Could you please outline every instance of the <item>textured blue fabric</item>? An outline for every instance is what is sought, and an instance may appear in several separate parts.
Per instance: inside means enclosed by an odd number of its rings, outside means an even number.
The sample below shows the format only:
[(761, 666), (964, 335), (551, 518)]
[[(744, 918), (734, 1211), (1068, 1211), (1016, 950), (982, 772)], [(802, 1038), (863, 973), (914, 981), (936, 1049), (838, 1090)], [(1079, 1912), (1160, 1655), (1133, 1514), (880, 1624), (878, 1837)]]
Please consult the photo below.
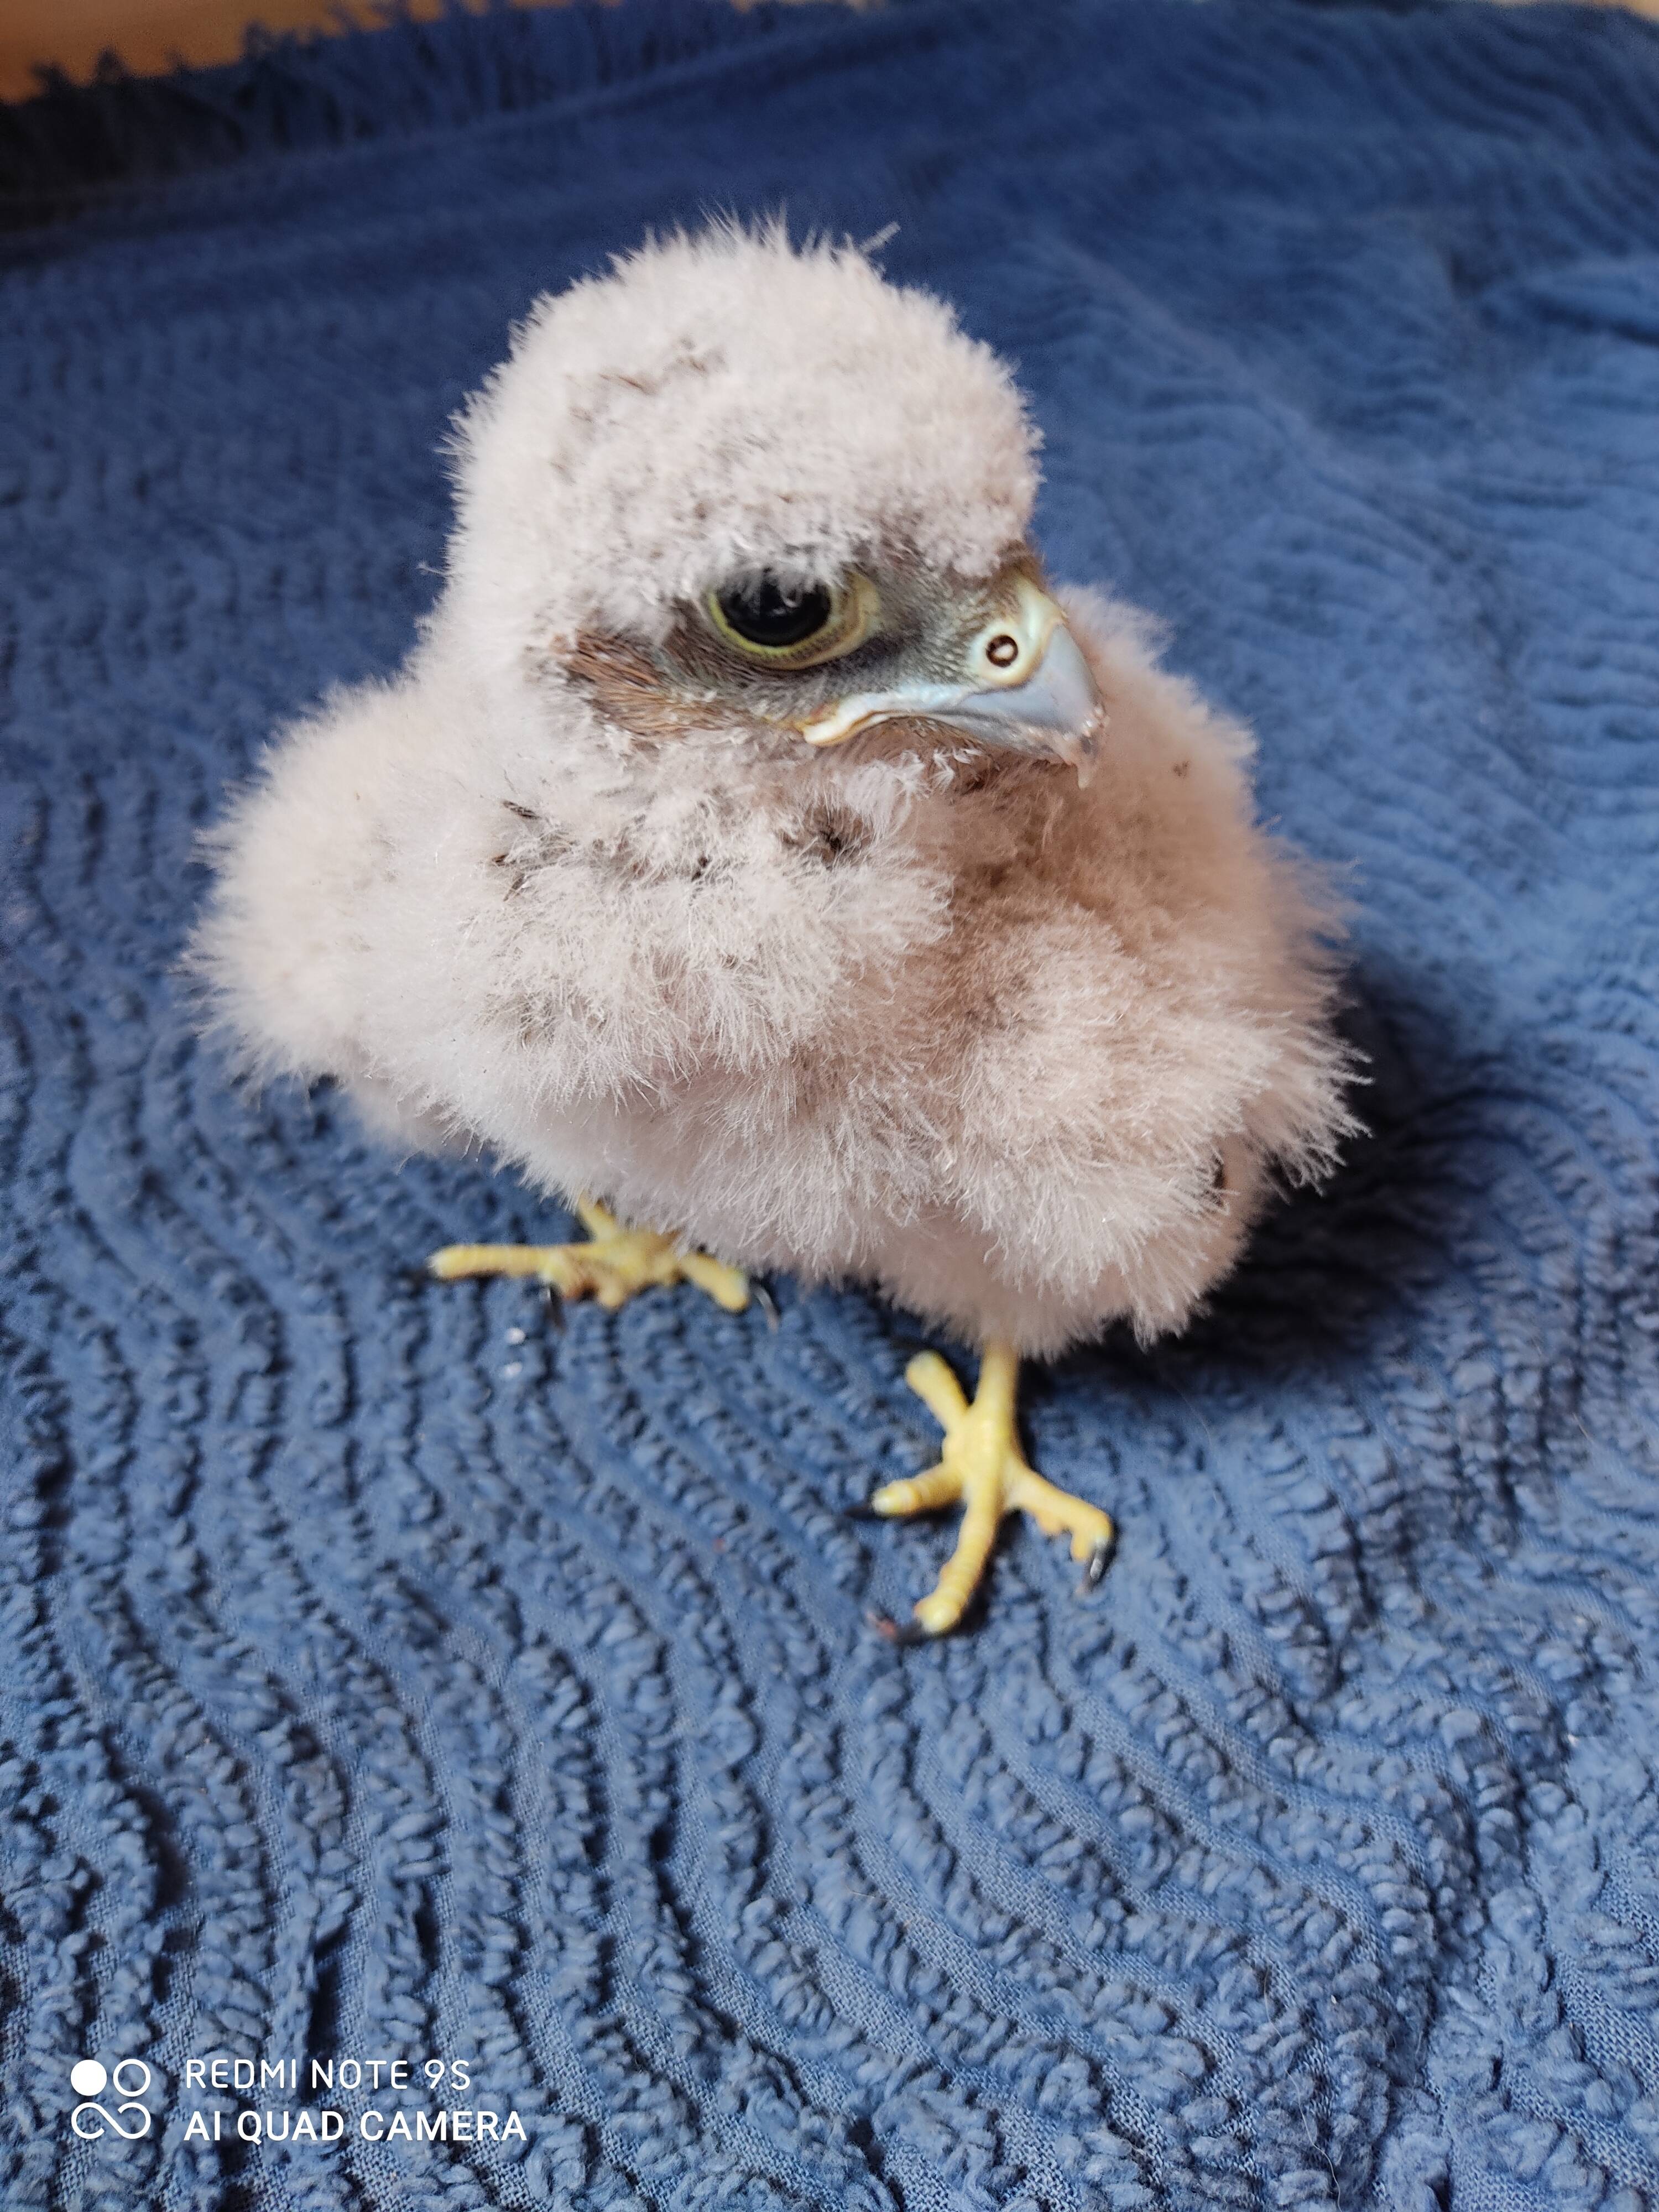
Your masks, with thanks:
[[(264, 152), (9, 240), (0, 322), (0, 514), (7, 575), (5, 1448), (0, 1558), (0, 2167), (6, 2207), (831, 2208), (871, 2212), (1389, 2206), (1398, 2212), (1659, 2206), (1659, 37), (1602, 14), (1167, 9), (1114, 4), (805, 15), (653, 45), (650, 19), (549, 15), (346, 43), (334, 125), (295, 128), (278, 83)], [(400, 656), (431, 593), (447, 514), (438, 438), (529, 301), (658, 224), (718, 204), (896, 236), (884, 256), (1017, 359), (1048, 440), (1041, 532), (1062, 577), (1103, 580), (1170, 617), (1174, 660), (1260, 731), (1263, 808), (1351, 878), (1369, 1139), (1328, 1194), (1285, 1206), (1201, 1327), (1148, 1355), (1115, 1341), (1028, 1382), (1035, 1460), (1120, 1516), (1121, 1547), (1103, 1590), (1079, 1601), (1060, 1550), (1012, 1528), (975, 1633), (900, 1654), (862, 1625), (925, 1589), (949, 1529), (848, 1523), (839, 1509), (929, 1456), (933, 1425), (900, 1379), (916, 1330), (861, 1296), (779, 1292), (781, 1327), (675, 1291), (550, 1328), (521, 1285), (431, 1287), (411, 1272), (443, 1240), (547, 1231), (556, 1219), (485, 1165), (393, 1162), (326, 1096), (240, 1097), (192, 1033), (172, 968), (202, 887), (191, 844), (276, 717)], [(527, 2143), (422, 2150), (347, 2136), (328, 2149), (185, 2140), (189, 2111), (283, 2103), (187, 2089), (192, 2057), (464, 2060), (476, 2088), (390, 2102), (520, 2111)], [(84, 2053), (158, 2069), (148, 2137), (77, 2143), (66, 2069)]]

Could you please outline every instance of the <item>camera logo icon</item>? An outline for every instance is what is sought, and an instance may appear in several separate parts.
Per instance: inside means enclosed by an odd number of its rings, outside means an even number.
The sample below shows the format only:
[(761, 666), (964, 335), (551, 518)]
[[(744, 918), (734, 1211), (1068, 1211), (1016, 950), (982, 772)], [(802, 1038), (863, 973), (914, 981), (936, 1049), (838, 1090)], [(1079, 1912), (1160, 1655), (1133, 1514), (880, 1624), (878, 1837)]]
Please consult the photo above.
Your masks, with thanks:
[[(149, 2134), (154, 2115), (141, 2100), (149, 2094), (153, 2076), (150, 2068), (140, 2059), (118, 2060), (110, 2070), (96, 2059), (82, 2058), (70, 2069), (70, 2085), (81, 2100), (70, 2116), (72, 2130), (84, 2141), (98, 2141), (108, 2131), (127, 2141), (137, 2141)], [(112, 2087), (117, 2101), (114, 2112), (95, 2100)]]

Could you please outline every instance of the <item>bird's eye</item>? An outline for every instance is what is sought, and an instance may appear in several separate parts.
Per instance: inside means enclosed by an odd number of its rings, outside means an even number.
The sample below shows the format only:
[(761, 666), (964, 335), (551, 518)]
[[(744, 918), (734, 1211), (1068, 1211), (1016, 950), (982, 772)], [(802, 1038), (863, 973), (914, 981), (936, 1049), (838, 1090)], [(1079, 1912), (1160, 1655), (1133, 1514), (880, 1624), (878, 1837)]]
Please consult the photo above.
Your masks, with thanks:
[(708, 594), (706, 604), (708, 617), (718, 634), (748, 659), (785, 670), (805, 669), (847, 652), (869, 633), (876, 611), (876, 594), (867, 579), (857, 574), (833, 586), (791, 584), (766, 573), (744, 578)]
[(790, 587), (769, 576), (760, 576), (715, 595), (715, 603), (722, 624), (744, 643), (772, 650), (788, 650), (815, 638), (828, 625), (834, 610), (833, 594), (823, 586)]

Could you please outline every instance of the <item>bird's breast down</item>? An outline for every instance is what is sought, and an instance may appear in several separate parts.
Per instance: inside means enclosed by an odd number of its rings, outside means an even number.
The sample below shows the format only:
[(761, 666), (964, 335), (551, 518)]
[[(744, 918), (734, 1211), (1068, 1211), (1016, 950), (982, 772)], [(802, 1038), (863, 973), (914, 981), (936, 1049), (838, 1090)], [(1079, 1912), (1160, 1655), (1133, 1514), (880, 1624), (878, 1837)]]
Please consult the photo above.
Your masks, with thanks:
[(390, 690), (356, 695), (289, 744), (225, 835), (235, 864), (203, 946), (232, 1024), (265, 1066), (336, 1076), (416, 1123), (482, 1142), (561, 1192), (586, 1188), (741, 1263), (874, 1280), (912, 1308), (959, 1329), (1048, 1352), (1124, 1314), (1146, 1330), (1176, 1324), (1235, 1255), (1275, 1162), (1296, 1175), (1323, 1165), (1346, 1123), (1318, 909), (1304, 876), (1252, 826), (1243, 737), (1156, 667), (1122, 616), (1088, 600), (1071, 611), (1112, 714), (1097, 775), (1085, 792), (1063, 765), (887, 742), (882, 756), (752, 755), (730, 744), (572, 749), (559, 761), (504, 729), (460, 756), (445, 732), (463, 703), (431, 664)]

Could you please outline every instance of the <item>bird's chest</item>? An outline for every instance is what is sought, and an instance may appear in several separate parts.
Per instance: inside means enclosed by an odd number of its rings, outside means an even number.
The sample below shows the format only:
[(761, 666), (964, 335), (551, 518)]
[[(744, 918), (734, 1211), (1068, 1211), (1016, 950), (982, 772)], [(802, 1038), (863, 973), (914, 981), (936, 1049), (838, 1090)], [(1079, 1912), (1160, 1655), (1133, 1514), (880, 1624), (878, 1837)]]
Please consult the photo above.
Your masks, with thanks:
[(547, 805), (534, 820), (514, 817), (514, 835), (494, 874), (506, 929), (495, 937), (508, 957), (490, 976), (501, 1018), (608, 1088), (643, 1081), (656, 1096), (689, 1087), (704, 1104), (727, 1082), (749, 1113), (759, 1083), (808, 1111), (834, 1095), (855, 1093), (876, 1116), (955, 1120), (1011, 1038), (1052, 1049), (1054, 963), (1076, 979), (1109, 925), (1080, 908), (1067, 838), (1057, 833), (1054, 780), (1018, 774), (988, 779), (983, 788), (915, 796), (890, 775), (838, 775), (810, 769), (766, 783), (702, 777), (694, 787), (626, 793), (579, 812)]

